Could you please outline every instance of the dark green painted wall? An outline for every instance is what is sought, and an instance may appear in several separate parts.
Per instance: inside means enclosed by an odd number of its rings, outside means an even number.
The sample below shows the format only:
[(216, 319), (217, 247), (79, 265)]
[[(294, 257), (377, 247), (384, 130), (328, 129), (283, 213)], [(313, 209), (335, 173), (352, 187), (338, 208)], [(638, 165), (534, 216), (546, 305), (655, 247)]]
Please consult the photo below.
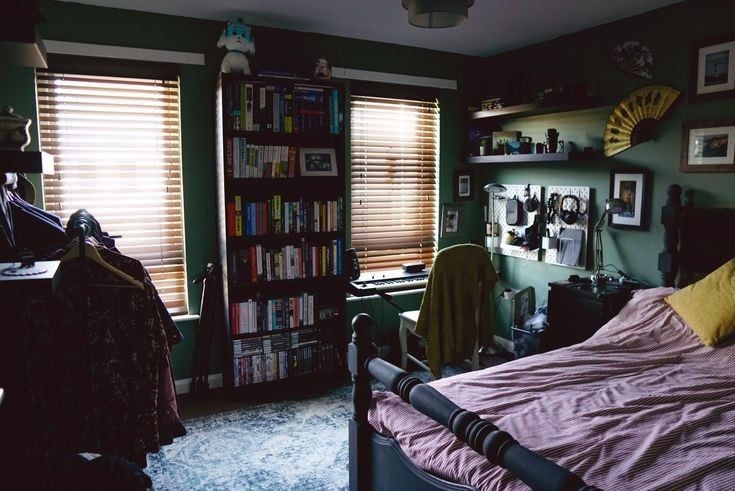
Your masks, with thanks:
[[(657, 255), (662, 246), (662, 227), (659, 222), (659, 211), (665, 200), (665, 190), (672, 182), (696, 190), (697, 203), (706, 206), (735, 206), (735, 173), (684, 174), (678, 171), (682, 122), (735, 117), (735, 98), (707, 102), (688, 102), (691, 43), (735, 32), (732, 21), (735, 17), (735, 1), (717, 1), (687, 2), (494, 57), (486, 60), (482, 90), (474, 95), (474, 101), (504, 94), (511, 80), (519, 80), (527, 87), (544, 87), (585, 82), (596, 89), (604, 106), (598, 109), (553, 116), (541, 116), (508, 122), (507, 128), (521, 131), (542, 142), (545, 128), (558, 128), (562, 139), (574, 142), (580, 148), (587, 146), (602, 148), (602, 136), (607, 119), (613, 106), (633, 90), (649, 84), (669, 85), (683, 92), (684, 96), (660, 123), (655, 141), (643, 143), (608, 159), (602, 157), (593, 161), (535, 165), (531, 164), (479, 166), (483, 183), (493, 182), (525, 184), (590, 186), (593, 190), (592, 216), (595, 221), (609, 193), (610, 169), (621, 167), (634, 167), (652, 171), (652, 192), (649, 197), (649, 231), (604, 229), (605, 262), (615, 264), (624, 271), (649, 283), (658, 284)], [(514, 288), (535, 287), (538, 305), (545, 303), (547, 282), (566, 278), (569, 274), (590, 274), (579, 270), (496, 255), (503, 285)], [(647, 80), (623, 73), (610, 59), (609, 53), (615, 45), (628, 40), (640, 41), (652, 50), (655, 62), (653, 79)], [(509, 337), (507, 315), (500, 320), (500, 334)], [(478, 235), (483, 224), (477, 223)], [(593, 257), (588, 253), (588, 265)]]
[[(215, 47), (224, 23), (59, 2), (43, 1), (42, 8), (47, 21), (40, 26), (42, 39), (142, 48), (205, 53), (206, 66), (184, 65), (180, 66), (182, 143), (187, 270), (189, 281), (199, 273), (207, 262), (216, 260), (214, 88), (224, 50)], [(460, 160), (466, 99), (465, 78), (477, 61), (473, 58), (419, 49), (321, 35), (264, 28), (253, 26), (257, 52), (257, 62), (277, 66), (311, 66), (318, 57), (326, 57), (333, 66), (458, 80), (460, 91), (441, 91), (441, 180), (445, 183)], [(34, 72), (31, 68), (1, 67), (0, 92), (4, 96), (0, 103), (14, 106), (18, 113), (33, 118), (33, 128), (37, 130)], [(174, 349), (173, 357), (176, 378), (189, 378), (196, 320), (178, 322), (186, 340)], [(198, 313), (201, 288), (190, 281), (188, 294), (191, 313)], [(215, 339), (210, 372), (221, 372), (219, 341)], [(383, 321), (386, 331), (397, 323), (395, 313), (389, 314), (391, 307), (387, 305)], [(467, 209), (467, 224), (480, 220), (476, 207), (464, 205)], [(451, 187), (441, 186), (441, 202), (452, 201)], [(405, 298), (406, 308), (418, 308), (419, 296)], [(36, 132), (33, 144), (37, 149), (38, 136)], [(360, 312), (350, 307), (350, 315)]]
[[(734, 6), (731, 1), (691, 1), (484, 60), (399, 46), (253, 26), (259, 61), (275, 65), (308, 65), (323, 55), (335, 66), (459, 80), (459, 91), (442, 91), (440, 203), (452, 202), (452, 170), (462, 163), (463, 138), (466, 133), (466, 107), (486, 97), (500, 95), (517, 76), (529, 87), (584, 81), (598, 88), (606, 106), (596, 110), (515, 122), (515, 127), (539, 139), (545, 127), (557, 127), (566, 141), (601, 147), (601, 136), (610, 107), (629, 92), (650, 82), (621, 73), (607, 55), (615, 44), (635, 39), (652, 48), (655, 58), (654, 83), (666, 84), (688, 92), (689, 50), (692, 42), (733, 31)], [(215, 260), (214, 85), (223, 51), (215, 47), (222, 23), (65, 3), (42, 1), (46, 22), (40, 26), (43, 39), (205, 53), (207, 66), (181, 66), (182, 129), (187, 268), (190, 279), (200, 272), (206, 262)], [(684, 174), (677, 172), (681, 122), (690, 120), (734, 117), (735, 103), (732, 99), (715, 102), (690, 103), (684, 98), (660, 125), (657, 139), (629, 150), (609, 160), (549, 165), (480, 166), (476, 168), (475, 201), (462, 203), (464, 235), (452, 241), (440, 240), (440, 247), (463, 241), (482, 240), (482, 206), (486, 199), (481, 185), (491, 182), (585, 185), (595, 189), (593, 214), (597, 214), (607, 194), (612, 166), (635, 166), (653, 171), (649, 231), (606, 231), (606, 261), (618, 264), (622, 269), (649, 282), (657, 282), (656, 257), (662, 238), (657, 215), (667, 186), (674, 182), (697, 189), (701, 205), (734, 205), (735, 174)], [(502, 279), (500, 287), (535, 286), (539, 303), (546, 298), (546, 283), (580, 271), (567, 268), (496, 256)], [(20, 115), (36, 115), (33, 69), (0, 66), (0, 103), (13, 105)], [(373, 313), (381, 325), (381, 341), (393, 344), (397, 319), (394, 307), (382, 302), (351, 302), (348, 307), (349, 317), (363, 310)], [(190, 377), (189, 365), (196, 321), (180, 322), (186, 340), (173, 351), (176, 378)], [(189, 284), (189, 302), (192, 313), (198, 313), (200, 289)], [(403, 309), (418, 308), (420, 294), (398, 297)], [(508, 337), (506, 305), (501, 303), (500, 334)], [(215, 340), (211, 373), (221, 371), (218, 344)]]

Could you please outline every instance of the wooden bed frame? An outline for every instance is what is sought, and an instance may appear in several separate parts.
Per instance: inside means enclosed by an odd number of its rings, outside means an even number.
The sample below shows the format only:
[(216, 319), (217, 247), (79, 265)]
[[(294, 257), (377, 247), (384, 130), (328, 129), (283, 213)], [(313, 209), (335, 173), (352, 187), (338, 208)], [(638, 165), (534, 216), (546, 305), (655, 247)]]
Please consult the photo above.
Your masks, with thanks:
[[(467, 491), (475, 488), (441, 479), (417, 467), (404, 453), (394, 439), (379, 434), (368, 422), (367, 415), (372, 399), (371, 379), (375, 378), (416, 409), (438, 422), (492, 463), (507, 469), (534, 490), (598, 490), (593, 486), (587, 485), (580, 477), (525, 448), (510, 435), (476, 414), (458, 407), (430, 386), (401, 369), (375, 356), (370, 336), (373, 320), (366, 314), (360, 314), (353, 319), (353, 338), (348, 350), (348, 364), (353, 383), (353, 415), (349, 423), (349, 474), (350, 490), (462, 490)], [(667, 200), (661, 211), (661, 222), (664, 226), (664, 249), (659, 255), (658, 269), (661, 273), (663, 286), (685, 286), (704, 276), (735, 256), (735, 209), (693, 208), (693, 191), (685, 192), (685, 205), (681, 204), (682, 187), (673, 184), (667, 191)]]

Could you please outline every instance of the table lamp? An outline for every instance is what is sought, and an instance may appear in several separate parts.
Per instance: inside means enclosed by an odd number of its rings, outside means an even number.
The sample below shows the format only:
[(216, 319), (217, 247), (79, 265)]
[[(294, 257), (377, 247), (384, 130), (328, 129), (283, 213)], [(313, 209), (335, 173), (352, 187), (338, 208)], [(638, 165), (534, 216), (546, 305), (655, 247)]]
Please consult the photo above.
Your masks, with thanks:
[(491, 230), (491, 244), (490, 251), (491, 261), (492, 263), (495, 244), (495, 235), (499, 232), (496, 229), (495, 215), (494, 206), (495, 196), (506, 192), (507, 188), (501, 184), (495, 183), (491, 183), (484, 186), (484, 190), (489, 193), (490, 209), (490, 221), (489, 219)]
[(624, 204), (621, 199), (614, 198), (606, 200), (605, 209), (601, 215), (594, 228), (594, 244), (595, 248), (594, 263), (594, 270), (591, 279), (593, 283), (602, 283), (606, 281), (607, 277), (603, 272), (604, 267), (603, 254), (602, 231), (605, 220), (608, 215), (615, 215), (621, 213), (624, 209)]

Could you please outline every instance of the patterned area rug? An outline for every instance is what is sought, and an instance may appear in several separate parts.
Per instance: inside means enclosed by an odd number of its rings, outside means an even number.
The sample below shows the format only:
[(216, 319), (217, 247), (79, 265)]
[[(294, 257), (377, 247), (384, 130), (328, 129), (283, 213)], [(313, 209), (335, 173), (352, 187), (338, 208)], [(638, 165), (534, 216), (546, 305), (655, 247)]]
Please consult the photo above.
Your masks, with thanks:
[(351, 415), (351, 387), (342, 387), (317, 398), (273, 403), (186, 420), (185, 424), (188, 434), (148, 458), (148, 466), (145, 471), (153, 481), (155, 490), (334, 490), (348, 489), (348, 457), (347, 422)]
[[(294, 490), (305, 491), (328, 490), (330, 491), (348, 489), (348, 421), (352, 413), (351, 386), (345, 386), (313, 398), (269, 403), (185, 420), (187, 435), (164, 447), (156, 454), (149, 454), (146, 472), (153, 480), (155, 490)], [(442, 370), (445, 377), (465, 371), (459, 367), (447, 366)], [(413, 373), (424, 381), (428, 380), (427, 371)], [(384, 390), (376, 381), (373, 386), (374, 390)]]

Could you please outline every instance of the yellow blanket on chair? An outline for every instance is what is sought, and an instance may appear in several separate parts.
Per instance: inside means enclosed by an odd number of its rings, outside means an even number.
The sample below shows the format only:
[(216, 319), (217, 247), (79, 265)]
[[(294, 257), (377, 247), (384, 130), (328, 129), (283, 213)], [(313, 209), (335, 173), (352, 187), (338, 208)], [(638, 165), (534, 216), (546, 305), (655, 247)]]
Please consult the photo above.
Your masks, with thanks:
[[(472, 244), (459, 244), (442, 249), (437, 255), (432, 267), (420, 308), (415, 332), (426, 339), (426, 353), (429, 367), (436, 378), (441, 378), (441, 363), (461, 361), (471, 355), (477, 339), (480, 346), (487, 346), (492, 336), (491, 292), (498, 278), (489, 256), (483, 247)], [(476, 308), (480, 308), (479, 325), (475, 323)]]

